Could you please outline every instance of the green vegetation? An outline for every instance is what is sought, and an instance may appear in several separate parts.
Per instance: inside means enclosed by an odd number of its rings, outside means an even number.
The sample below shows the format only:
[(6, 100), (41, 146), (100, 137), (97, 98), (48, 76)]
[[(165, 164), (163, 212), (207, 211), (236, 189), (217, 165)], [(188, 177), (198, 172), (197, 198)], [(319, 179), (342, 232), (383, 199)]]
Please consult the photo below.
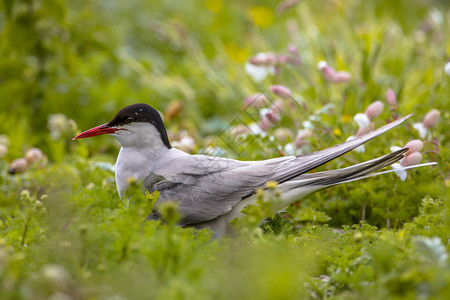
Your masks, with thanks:
[[(450, 292), (450, 199), (449, 146), (450, 66), (443, 70), (450, 57), (450, 5), (444, 0), (359, 1), (355, 0), (285, 1), (294, 4), (285, 8), (276, 1), (243, 1), (199, 0), (193, 1), (3, 0), (0, 5), (0, 299), (424, 299), (448, 299)], [(194, 141), (192, 153), (211, 153), (242, 159), (265, 159), (293, 152), (311, 152), (342, 142), (359, 130), (352, 118), (378, 99), (386, 105), (380, 116), (371, 120), (377, 128), (397, 116), (415, 113), (406, 123), (366, 144), (364, 152), (353, 151), (318, 170), (343, 167), (388, 153), (391, 146), (403, 146), (411, 139), (423, 140), (422, 162), (435, 161), (440, 165), (409, 170), (405, 182), (391, 173), (321, 191), (272, 216), (260, 227), (258, 222), (270, 212), (270, 205), (262, 199), (276, 198), (276, 184), (272, 183), (257, 205), (245, 208), (246, 217), (233, 222), (237, 234), (217, 240), (212, 238), (210, 231), (176, 227), (177, 209), (167, 204), (161, 212), (166, 223), (145, 220), (158, 195), (144, 195), (136, 184), (127, 200), (117, 197), (113, 168), (119, 144), (110, 136), (72, 142), (75, 133), (109, 121), (117, 110), (130, 103), (145, 102), (162, 111), (172, 142), (190, 136)], [(235, 136), (236, 126), (253, 123), (260, 113), (253, 108), (243, 108), (244, 98), (261, 91), (272, 103), (280, 99), (269, 87), (280, 84), (291, 89), (291, 99), (284, 99), (280, 119), (262, 135)], [(276, 64), (276, 71), (257, 83), (244, 69), (250, 58), (261, 52), (271, 52), (302, 60)], [(316, 67), (321, 60), (351, 75), (351, 80), (334, 84)], [(440, 110), (440, 118), (424, 138), (413, 127), (432, 109)], [(280, 134), (279, 127), (295, 132), (308, 129), (312, 136), (304, 135), (299, 143), (294, 134)], [(398, 103), (389, 109), (385, 94), (391, 88)], [(42, 150), (46, 157), (34, 156), (28, 152), (33, 146)], [(27, 154), (27, 159), (12, 166), (12, 161)], [(14, 166), (16, 175), (7, 173)]]

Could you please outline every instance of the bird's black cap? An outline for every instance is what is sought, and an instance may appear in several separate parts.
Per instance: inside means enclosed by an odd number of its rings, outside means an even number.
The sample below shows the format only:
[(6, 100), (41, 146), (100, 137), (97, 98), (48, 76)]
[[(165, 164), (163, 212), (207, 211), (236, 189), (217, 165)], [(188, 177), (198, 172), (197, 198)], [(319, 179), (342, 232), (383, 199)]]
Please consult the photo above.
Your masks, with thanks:
[(164, 143), (169, 149), (172, 148), (170, 144), (166, 130), (164, 124), (158, 111), (153, 108), (149, 105), (144, 103), (136, 103), (128, 106), (120, 110), (114, 117), (111, 121), (106, 124), (107, 126), (112, 127), (119, 127), (128, 124), (139, 122), (147, 122), (153, 124), (159, 132)]

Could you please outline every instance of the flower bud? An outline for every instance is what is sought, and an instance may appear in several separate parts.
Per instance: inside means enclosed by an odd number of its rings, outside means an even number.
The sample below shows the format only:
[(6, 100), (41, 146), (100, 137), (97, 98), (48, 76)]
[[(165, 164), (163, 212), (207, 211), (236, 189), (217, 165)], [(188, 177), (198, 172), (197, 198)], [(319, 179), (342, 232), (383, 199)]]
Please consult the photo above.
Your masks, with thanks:
[(256, 93), (244, 99), (244, 109), (249, 107), (253, 107), (258, 108), (267, 105), (268, 101), (265, 95), (261, 93)]
[(272, 92), (281, 98), (288, 99), (289, 99), (292, 97), (292, 93), (290, 89), (282, 85), (274, 85), (270, 86), (271, 93)]
[(26, 153), (25, 157), (28, 164), (31, 164), (40, 160), (43, 158), (43, 154), (41, 150), (37, 148), (30, 148)]
[(272, 111), (271, 111), (267, 113), (266, 116), (272, 123), (278, 123), (280, 120), (280, 116), (276, 113)]
[(319, 70), (321, 71), (323, 76), (328, 82), (335, 83), (340, 83), (349, 81), (351, 79), (351, 75), (349, 72), (341, 71), (337, 71), (330, 66), (324, 61), (320, 61), (318, 65)]
[(270, 52), (266, 53), (259, 53), (251, 58), (249, 60), (250, 63), (257, 66), (268, 66), (273, 65), (277, 62), (277, 58), (275, 54)]
[(391, 109), (393, 109), (397, 107), (397, 101), (396, 96), (393, 90), (392, 89), (388, 89), (386, 93), (386, 98), (389, 105)]
[(284, 106), (284, 102), (281, 100), (277, 100), (271, 105), (270, 110), (274, 112), (274, 113), (281, 114), (282, 110), (283, 112)]
[(384, 108), (384, 104), (380, 101), (375, 101), (368, 106), (365, 112), (365, 113), (370, 120), (371, 120), (379, 116), (382, 112)]
[(296, 149), (300, 149), (301, 148), (307, 144), (307, 141), (304, 139), (312, 136), (312, 131), (308, 129), (304, 129), (306, 130), (299, 130), (295, 140), (294, 143), (294, 145)]
[(298, 139), (299, 138), (303, 138), (301, 139), (312, 137), (312, 131), (309, 129), (302, 129), (304, 130), (299, 130), (297, 134)]
[(415, 152), (419, 152), (423, 147), (423, 142), (420, 140), (416, 139), (408, 142), (404, 147), (404, 148), (408, 148), (408, 150), (405, 154), (405, 156), (409, 155)]
[(11, 174), (19, 174), (23, 173), (27, 170), (28, 166), (27, 161), (25, 158), (21, 158), (14, 160), (11, 164), (8, 171), (10, 175)]
[(278, 142), (282, 143), (287, 141), (289, 137), (290, 140), (291, 139), (293, 138), (293, 134), (291, 130), (287, 128), (278, 128), (274, 131), (274, 135)]
[(375, 129), (375, 125), (373, 123), (369, 123), (369, 125), (363, 128), (360, 128), (357, 132), (355, 136), (356, 137), (358, 137), (368, 133), (374, 130)]
[(341, 83), (350, 81), (352, 77), (350, 73), (349, 72), (341, 71), (337, 71), (339, 72), (335, 72), (334, 76), (334, 80), (333, 82), (337, 83)]
[(440, 111), (436, 109), (432, 109), (434, 110), (429, 111), (424, 118), (423, 122), (422, 122), (425, 128), (431, 129), (438, 121), (440, 117)]
[(422, 154), (419, 152), (413, 152), (405, 157), (401, 162), (401, 165), (404, 167), (408, 166), (415, 165), (421, 162), (422, 158)]
[(7, 154), (8, 150), (7, 146), (3, 144), (0, 144), (0, 158), (1, 158)]
[(294, 145), (296, 149), (299, 149), (306, 145), (307, 145), (307, 141), (303, 140), (305, 139), (300, 138), (296, 138), (294, 142)]
[(263, 116), (260, 121), (259, 124), (260, 129), (264, 131), (266, 131), (270, 129), (273, 125), (273, 123), (269, 120), (267, 116)]
[(8, 147), (10, 143), (9, 137), (6, 135), (0, 135), (0, 144), (4, 145)]
[(172, 101), (169, 105), (164, 115), (165, 116), (167, 121), (169, 121), (179, 116), (184, 107), (181, 101), (175, 100), (177, 101)]
[(230, 134), (236, 137), (247, 134), (251, 133), (251, 130), (246, 126), (242, 124), (240, 124), (235, 126), (230, 130)]
[(293, 44), (289, 44), (291, 45), (288, 45), (288, 52), (295, 55), (298, 55), (298, 51), (299, 52), (297, 47)]

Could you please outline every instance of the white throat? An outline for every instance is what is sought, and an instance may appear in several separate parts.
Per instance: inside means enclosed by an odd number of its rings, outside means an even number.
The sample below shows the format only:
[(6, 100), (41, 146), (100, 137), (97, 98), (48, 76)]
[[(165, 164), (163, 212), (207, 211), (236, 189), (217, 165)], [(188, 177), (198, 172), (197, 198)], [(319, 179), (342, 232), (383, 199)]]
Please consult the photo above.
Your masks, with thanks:
[(122, 147), (119, 153), (116, 164), (116, 184), (120, 197), (122, 197), (128, 185), (129, 178), (133, 177), (137, 180), (143, 180), (152, 174), (157, 164), (171, 151), (164, 143), (158, 130), (152, 124), (143, 122), (126, 125), (112, 135), (118, 139)]

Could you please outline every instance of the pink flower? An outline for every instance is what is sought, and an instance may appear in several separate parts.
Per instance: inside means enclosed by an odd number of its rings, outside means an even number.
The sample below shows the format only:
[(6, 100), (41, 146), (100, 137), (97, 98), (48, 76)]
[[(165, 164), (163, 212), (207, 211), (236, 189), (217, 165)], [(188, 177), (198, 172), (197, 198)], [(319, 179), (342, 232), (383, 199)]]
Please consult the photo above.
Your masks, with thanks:
[(6, 155), (8, 151), (8, 147), (5, 145), (4, 144), (0, 144), (0, 158)]
[(270, 110), (278, 114), (280, 114), (282, 112), (284, 108), (284, 104), (282, 100), (277, 100), (271, 105)]
[(271, 92), (272, 92), (281, 98), (288, 99), (289, 99), (292, 97), (292, 93), (290, 89), (282, 85), (273, 85), (269, 88)]
[(397, 101), (396, 96), (393, 90), (392, 89), (388, 89), (386, 93), (386, 98), (391, 110), (396, 108), (397, 106)]
[(307, 129), (303, 129), (305, 130), (299, 130), (299, 131), (294, 142), (294, 145), (296, 149), (300, 149), (301, 148), (307, 144), (307, 141), (304, 140), (312, 136), (312, 134), (311, 130)]
[(258, 66), (272, 66), (276, 64), (277, 60), (277, 58), (275, 54), (270, 52), (266, 53), (259, 53), (256, 55), (250, 58), (249, 61), (252, 64)]
[(408, 142), (404, 147), (410, 149), (405, 153), (405, 157), (406, 156), (415, 152), (419, 152), (423, 147), (423, 142), (420, 140), (416, 139)]
[(384, 104), (380, 101), (375, 101), (368, 106), (365, 112), (365, 113), (370, 120), (371, 120), (379, 116), (382, 112), (384, 108)]
[(26, 153), (25, 158), (28, 164), (31, 164), (40, 160), (43, 159), (43, 155), (44, 156), (41, 150), (37, 148), (30, 148)]
[(290, 44), (288, 47), (288, 49), (289, 53), (290, 53), (294, 55), (298, 55), (298, 51), (299, 52), (297, 47), (294, 44)]
[(280, 116), (276, 113), (272, 111), (271, 111), (267, 113), (266, 116), (272, 123), (278, 123), (280, 120)]
[(419, 152), (413, 152), (405, 157), (401, 162), (401, 166), (405, 167), (413, 165), (415, 165), (421, 162), (422, 158), (423, 158), (421, 153)]
[(11, 174), (20, 174), (25, 172), (28, 168), (28, 164), (26, 159), (24, 158), (20, 158), (15, 160), (11, 163), (11, 164), (8, 171)]
[(253, 107), (257, 108), (265, 106), (268, 102), (268, 100), (265, 95), (261, 93), (256, 93), (258, 94), (254, 94), (244, 99), (244, 109), (249, 107)]
[(351, 80), (351, 74), (347, 72), (343, 71), (337, 71), (328, 65), (325, 61), (321, 61), (318, 65), (319, 70), (321, 71), (323, 76), (328, 82), (335, 83), (347, 82), (347, 81)]
[(433, 128), (434, 126), (438, 121), (440, 117), (440, 111), (436, 109), (433, 109), (426, 114), (422, 123), (424, 126), (425, 127), (429, 129)]
[(270, 129), (273, 125), (273, 124), (267, 116), (263, 116), (260, 121), (259, 124), (259, 126), (262, 131), (266, 131)]
[(355, 137), (358, 137), (368, 133), (374, 130), (375, 129), (375, 125), (373, 123), (369, 123), (369, 125), (363, 128), (360, 128), (356, 134)]
[(230, 132), (231, 134), (236, 137), (251, 133), (251, 130), (246, 126), (242, 124), (240, 124), (235, 126), (230, 130)]

